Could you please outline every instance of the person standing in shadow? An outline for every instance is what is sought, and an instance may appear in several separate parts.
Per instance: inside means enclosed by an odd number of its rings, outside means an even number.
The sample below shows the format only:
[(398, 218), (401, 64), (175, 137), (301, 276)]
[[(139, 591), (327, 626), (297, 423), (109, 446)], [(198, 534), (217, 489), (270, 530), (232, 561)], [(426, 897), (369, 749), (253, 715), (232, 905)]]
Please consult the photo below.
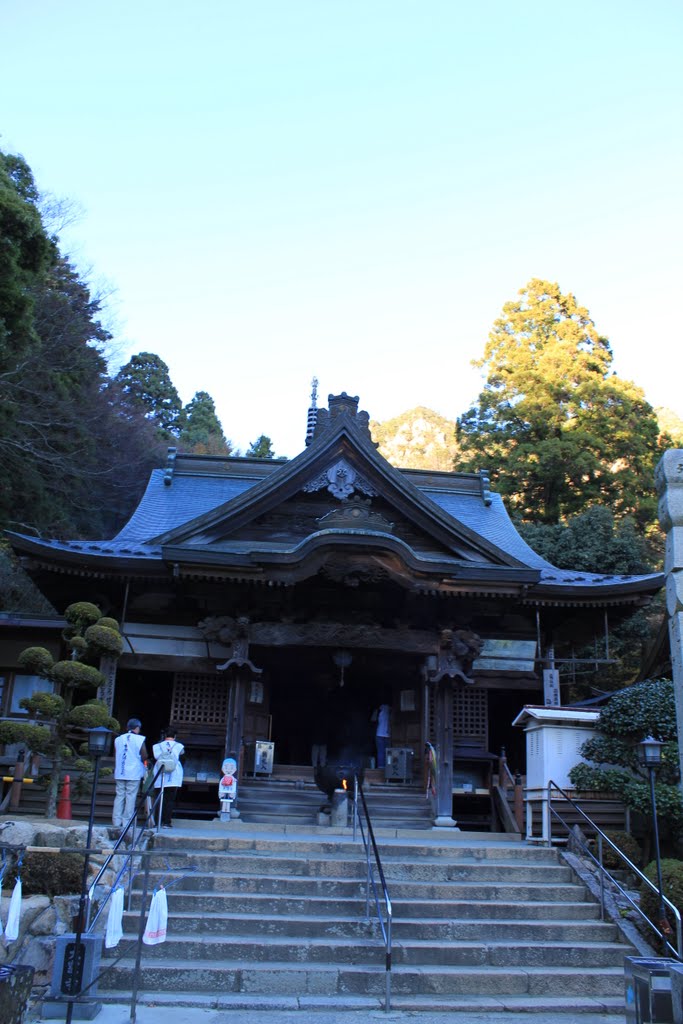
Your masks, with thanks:
[(373, 712), (372, 721), (376, 722), (375, 740), (377, 759), (377, 768), (384, 768), (386, 764), (386, 750), (390, 743), (391, 727), (391, 707), (388, 703), (383, 703)]

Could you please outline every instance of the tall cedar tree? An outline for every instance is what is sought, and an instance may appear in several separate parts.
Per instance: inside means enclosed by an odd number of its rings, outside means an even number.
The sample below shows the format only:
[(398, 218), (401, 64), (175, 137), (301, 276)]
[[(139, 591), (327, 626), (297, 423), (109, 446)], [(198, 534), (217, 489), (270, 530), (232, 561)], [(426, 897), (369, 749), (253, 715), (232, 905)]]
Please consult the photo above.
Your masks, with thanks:
[(594, 503), (609, 506), (616, 515), (633, 514), (642, 526), (653, 522), (657, 511), (652, 484), (655, 465), (661, 454), (656, 416), (639, 387), (612, 374), (612, 352), (606, 339), (599, 336), (588, 312), (571, 294), (563, 294), (557, 284), (533, 278), (519, 293), (519, 298), (504, 305), (502, 316), (494, 323), (482, 359), (474, 364), (485, 369), (487, 381), (476, 405), (458, 420), (458, 438), (462, 449), (457, 469), (488, 469), (494, 484), (520, 518), (554, 524)]
[(171, 380), (168, 365), (157, 355), (146, 351), (131, 357), (128, 363), (118, 371), (115, 379), (120, 388), (122, 399), (134, 409), (140, 412), (153, 423), (161, 440), (172, 441), (178, 436), (182, 406), (179, 395)]
[(200, 391), (195, 394), (193, 398), (183, 410), (181, 418), (182, 427), (180, 435), (180, 447), (182, 451), (194, 454), (229, 455), (234, 452), (232, 443), (225, 438), (221, 423), (216, 413), (214, 400), (206, 391)]
[(271, 439), (267, 435), (261, 434), (255, 441), (251, 443), (245, 454), (246, 457), (260, 458), (265, 459), (271, 459), (276, 458)]

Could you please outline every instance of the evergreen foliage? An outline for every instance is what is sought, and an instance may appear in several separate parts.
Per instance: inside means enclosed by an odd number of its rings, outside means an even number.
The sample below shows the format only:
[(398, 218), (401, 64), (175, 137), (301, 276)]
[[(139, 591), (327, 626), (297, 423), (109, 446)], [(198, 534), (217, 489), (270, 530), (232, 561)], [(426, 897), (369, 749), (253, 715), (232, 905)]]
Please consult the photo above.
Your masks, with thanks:
[(612, 354), (608, 341), (599, 335), (588, 313), (570, 293), (564, 295), (557, 284), (533, 278), (519, 293), (519, 298), (504, 305), (502, 315), (493, 325), (482, 359), (475, 364), (485, 369), (487, 380), (475, 406), (458, 419), (458, 438), (462, 447), (458, 469), (488, 469), (492, 482), (522, 519), (554, 524), (592, 504), (605, 504), (618, 515), (633, 514), (642, 525), (655, 521), (656, 505), (652, 482), (656, 463), (661, 454), (657, 421), (640, 388), (612, 373)]
[(260, 458), (265, 459), (271, 459), (275, 458), (275, 454), (270, 437), (262, 434), (251, 444), (245, 453), (246, 457)]
[(595, 735), (582, 745), (580, 752), (587, 762), (573, 767), (568, 775), (577, 790), (617, 793), (631, 809), (646, 814), (651, 814), (649, 780), (646, 770), (639, 764), (637, 743), (651, 735), (665, 743), (662, 749), (662, 764), (657, 774), (656, 795), (658, 816), (668, 824), (674, 834), (683, 835), (683, 803), (679, 786), (679, 766), (675, 706), (673, 684), (667, 680), (656, 680), (634, 685), (613, 695), (601, 712)]
[[(663, 894), (678, 910), (683, 917), (683, 861), (672, 858), (662, 858), (660, 863), (661, 869)], [(642, 882), (640, 890), (640, 908), (651, 921), (658, 923), (659, 913), (659, 893)], [(658, 883), (657, 863), (654, 861), (647, 865), (643, 872), (656, 888)], [(667, 922), (675, 934), (676, 922), (670, 910), (666, 908)]]
[(168, 366), (157, 354), (144, 352), (133, 356), (126, 365), (119, 370), (115, 379), (120, 387), (122, 395), (133, 411), (139, 411), (154, 424), (161, 439), (169, 442), (177, 437), (181, 417), (182, 405), (179, 395), (171, 380)]
[(230, 441), (226, 441), (220, 421), (217, 415), (213, 398), (205, 390), (195, 393), (193, 398), (183, 410), (181, 417), (180, 447), (182, 451), (195, 454), (222, 455), (233, 455), (233, 447)]
[(115, 390), (108, 387), (107, 368), (102, 351), (110, 336), (99, 321), (100, 304), (66, 258), (59, 251), (57, 239), (49, 236), (38, 208), (39, 194), (28, 166), (22, 158), (0, 153), (0, 459), (4, 468), (0, 480), (0, 525), (26, 532), (41, 531), (57, 536), (104, 535), (119, 523), (138, 497), (153, 465), (159, 464), (163, 456), (141, 414), (132, 422), (122, 414)]
[(531, 547), (555, 566), (591, 572), (619, 575), (642, 574), (654, 571), (645, 539), (632, 517), (617, 520), (611, 509), (596, 505), (568, 518), (565, 522), (554, 524), (521, 522), (516, 524), (520, 533)]

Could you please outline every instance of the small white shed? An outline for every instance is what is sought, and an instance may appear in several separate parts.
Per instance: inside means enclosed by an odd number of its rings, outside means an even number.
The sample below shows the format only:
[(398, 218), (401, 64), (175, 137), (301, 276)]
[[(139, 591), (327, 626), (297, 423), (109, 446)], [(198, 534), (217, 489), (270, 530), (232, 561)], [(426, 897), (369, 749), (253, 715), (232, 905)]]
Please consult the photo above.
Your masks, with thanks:
[(527, 760), (526, 783), (527, 791), (546, 788), (550, 779), (563, 789), (572, 788), (567, 772), (582, 760), (579, 750), (582, 744), (593, 735), (600, 712), (581, 708), (526, 705), (512, 724), (526, 731), (526, 746)]

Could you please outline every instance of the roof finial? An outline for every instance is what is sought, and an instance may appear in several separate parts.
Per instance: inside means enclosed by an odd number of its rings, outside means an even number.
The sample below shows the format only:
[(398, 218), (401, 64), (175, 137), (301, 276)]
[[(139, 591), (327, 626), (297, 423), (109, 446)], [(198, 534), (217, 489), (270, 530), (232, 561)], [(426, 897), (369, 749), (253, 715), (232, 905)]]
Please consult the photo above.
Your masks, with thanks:
[(317, 420), (317, 397), (318, 379), (314, 376), (312, 379), (311, 404), (308, 411), (306, 436), (305, 443), (308, 447), (312, 442)]

